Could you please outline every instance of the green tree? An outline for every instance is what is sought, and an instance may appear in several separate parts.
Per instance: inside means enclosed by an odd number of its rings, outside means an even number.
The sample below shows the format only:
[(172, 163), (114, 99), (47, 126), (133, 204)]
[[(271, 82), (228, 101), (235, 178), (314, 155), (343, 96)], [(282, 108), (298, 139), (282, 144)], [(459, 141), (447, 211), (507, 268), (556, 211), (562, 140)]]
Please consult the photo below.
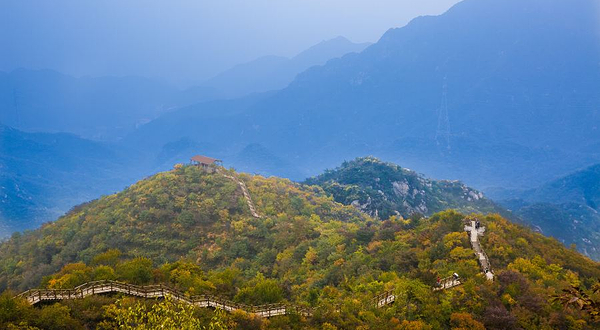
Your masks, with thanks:
[(118, 265), (116, 271), (120, 279), (124, 280), (131, 283), (138, 284), (145, 284), (149, 283), (152, 279), (152, 261), (149, 259), (143, 257), (139, 257), (132, 260), (122, 263)]
[(234, 297), (235, 301), (242, 302), (255, 305), (260, 304), (266, 304), (280, 302), (283, 298), (283, 291), (279, 286), (276, 280), (271, 279), (267, 279), (259, 272), (258, 275), (250, 282), (248, 286), (240, 290), (240, 292)]
[(151, 306), (138, 302), (132, 305), (123, 300), (119, 300), (114, 304), (109, 305), (105, 309), (105, 316), (107, 319), (99, 325), (99, 329), (148, 330), (160, 329), (173, 330), (223, 330), (228, 329), (228, 324), (226, 316), (223, 311), (217, 309), (209, 323), (205, 324), (195, 315), (193, 306), (176, 301), (168, 295), (165, 299)]

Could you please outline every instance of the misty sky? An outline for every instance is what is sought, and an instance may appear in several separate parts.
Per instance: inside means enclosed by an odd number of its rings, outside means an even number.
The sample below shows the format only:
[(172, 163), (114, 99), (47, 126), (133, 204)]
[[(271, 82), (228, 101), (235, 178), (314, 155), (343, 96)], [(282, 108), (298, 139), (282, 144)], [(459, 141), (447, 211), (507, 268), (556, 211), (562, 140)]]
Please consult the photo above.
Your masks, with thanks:
[(342, 35), (355, 42), (376, 41), (387, 29), (404, 25), (411, 19), (420, 15), (438, 15), (459, 0), (211, 0), (171, 0), (167, 1), (129, 0), (86, 1), (76, 0), (37, 1), (33, 0), (7, 0), (0, 2), (0, 70), (7, 71), (20, 67), (40, 69), (48, 68), (74, 75), (137, 75), (163, 78), (179, 84), (193, 83), (209, 77), (236, 64), (265, 55), (291, 56), (323, 40)]

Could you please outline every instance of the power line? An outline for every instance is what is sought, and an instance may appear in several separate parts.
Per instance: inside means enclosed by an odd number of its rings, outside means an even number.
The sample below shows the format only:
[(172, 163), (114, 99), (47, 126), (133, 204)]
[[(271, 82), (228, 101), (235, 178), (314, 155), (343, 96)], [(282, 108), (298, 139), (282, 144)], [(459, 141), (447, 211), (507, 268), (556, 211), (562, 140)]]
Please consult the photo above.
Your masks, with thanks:
[(448, 152), (452, 151), (451, 150), (450, 141), (450, 133), (451, 135), (450, 126), (449, 115), (448, 111), (447, 90), (447, 80), (444, 76), (444, 80), (441, 105), (438, 111), (438, 121), (436, 133), (435, 138), (438, 147), (445, 147)]

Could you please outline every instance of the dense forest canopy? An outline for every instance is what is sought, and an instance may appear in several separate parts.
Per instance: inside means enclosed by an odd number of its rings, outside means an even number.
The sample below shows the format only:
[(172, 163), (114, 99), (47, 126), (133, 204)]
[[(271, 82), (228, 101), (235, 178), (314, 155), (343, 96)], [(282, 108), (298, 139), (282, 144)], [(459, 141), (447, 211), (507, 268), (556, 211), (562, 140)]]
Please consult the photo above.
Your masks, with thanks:
[[(584, 311), (566, 308), (550, 299), (573, 285), (589, 291), (600, 276), (600, 265), (557, 242), (510, 222), (498, 215), (477, 215), (487, 230), (481, 241), (491, 261), (497, 281), (489, 282), (482, 275), (464, 228), (466, 215), (453, 211), (438, 212), (429, 217), (414, 216), (405, 218), (393, 215), (385, 219), (374, 219), (352, 207), (337, 203), (320, 187), (294, 183), (289, 180), (246, 175), (228, 171), (208, 173), (194, 166), (177, 166), (174, 170), (158, 174), (134, 185), (119, 193), (76, 207), (64, 217), (37, 230), (15, 235), (0, 246), (0, 281), (3, 289), (13, 292), (35, 287), (70, 288), (89, 281), (107, 279), (139, 284), (165, 283), (191, 294), (215, 294), (241, 303), (254, 304), (287, 302), (316, 309), (312, 317), (280, 316), (266, 320), (238, 313), (224, 315), (222, 321), (240, 328), (259, 326), (275, 328), (399, 328), (428, 329), (471, 328), (503, 329), (508, 324), (514, 329), (561, 328), (592, 328), (594, 320)], [(7, 311), (0, 319), (5, 325), (21, 323), (47, 328), (32, 316), (46, 313), (77, 326), (95, 327), (115, 321), (107, 310), (120, 309), (112, 296), (97, 296), (78, 301), (67, 301), (35, 308), (5, 296), (1, 302)], [(461, 275), (464, 285), (440, 292), (433, 291), (437, 278), (449, 276), (455, 272)], [(226, 178), (223, 173), (245, 181), (261, 218), (252, 217), (237, 182)], [(396, 302), (387, 308), (375, 309), (370, 304), (371, 298), (387, 290), (396, 292)], [(197, 317), (208, 322), (212, 316), (211, 310), (197, 310)], [(135, 299), (127, 298), (124, 306), (135, 306)]]

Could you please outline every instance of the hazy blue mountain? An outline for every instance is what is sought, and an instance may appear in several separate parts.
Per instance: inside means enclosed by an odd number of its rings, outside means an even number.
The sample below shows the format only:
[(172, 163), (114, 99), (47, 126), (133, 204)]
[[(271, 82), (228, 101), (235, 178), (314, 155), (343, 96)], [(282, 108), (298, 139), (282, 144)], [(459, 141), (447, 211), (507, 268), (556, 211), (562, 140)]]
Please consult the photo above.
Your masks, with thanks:
[(278, 172), (282, 173), (286, 177), (290, 178), (299, 177), (301, 174), (301, 170), (292, 164), (278, 157), (262, 145), (258, 144), (249, 144), (233, 157), (226, 157), (225, 160), (227, 163), (235, 165), (236, 170), (244, 172), (259, 174), (264, 176), (268, 176)]
[[(171, 160), (183, 161), (189, 159), (190, 155), (187, 145), (203, 146), (194, 152), (213, 156), (219, 158), (229, 158), (234, 156), (249, 144), (244, 141), (245, 127), (244, 111), (258, 102), (273, 95), (273, 91), (266, 93), (254, 94), (238, 99), (210, 101), (186, 107), (168, 113), (153, 121), (140, 127), (132, 134), (123, 139), (122, 145), (145, 152), (149, 155), (159, 157), (154, 161), (159, 165), (167, 151)], [(164, 166), (173, 166), (170, 162)]]
[[(591, 0), (465, 0), (441, 16), (417, 18), (405, 27), (388, 30), (378, 42), (359, 53), (351, 53), (320, 66), (315, 66), (298, 75), (288, 87), (281, 90), (229, 100), (215, 100), (171, 111), (142, 126), (124, 140), (121, 146), (144, 154), (138, 162), (130, 162), (131, 177), (188, 160), (191, 154), (200, 153), (226, 160), (226, 164), (252, 172), (284, 175), (299, 180), (336, 166), (343, 160), (370, 154), (439, 178), (460, 179), (470, 186), (485, 190), (495, 186), (510, 188), (532, 187), (585, 166), (600, 162), (600, 131), (596, 127), (600, 120), (600, 64), (600, 31), (597, 27), (597, 1)], [(441, 110), (445, 94), (447, 101), (447, 115)]]
[[(600, 119), (600, 65), (600, 31), (597, 27), (596, 0), (467, 0), (456, 5), (442, 16), (417, 18), (405, 27), (388, 30), (378, 42), (359, 53), (349, 54), (303, 72), (286, 88), (238, 109), (238, 115), (217, 116), (218, 102), (196, 107), (196, 112), (214, 111), (212, 119), (199, 118), (187, 109), (179, 115), (170, 114), (151, 123), (152, 129), (141, 130), (133, 135), (138, 140), (152, 139), (156, 148), (182, 137), (195, 134), (198, 142), (211, 142), (217, 152), (233, 155), (248, 144), (257, 143), (281, 159), (302, 170), (301, 176), (311, 176), (342, 161), (368, 153), (442, 178), (459, 179), (482, 190), (499, 185), (510, 188), (535, 186), (563, 174), (600, 161), (600, 130), (596, 127)], [(152, 132), (163, 132), (168, 126), (171, 134), (164, 138)], [(447, 102), (447, 117), (441, 106), (445, 94)]]
[(264, 57), (252, 62), (239, 65), (217, 76), (205, 84), (181, 90), (160, 80), (138, 77), (85, 77), (77, 78), (49, 70), (34, 70), (20, 69), (9, 72), (0, 72), (0, 120), (3, 124), (26, 131), (37, 132), (66, 132), (97, 140), (116, 141), (140, 126), (173, 109), (205, 101), (283, 88), (292, 81), (297, 74), (314, 65), (320, 65), (332, 58), (363, 49), (369, 44), (356, 44), (340, 37), (316, 45), (290, 59), (271, 56)]
[(138, 77), (85, 77), (77, 78), (49, 70), (33, 70), (19, 69), (6, 73), (0, 71), (0, 123), (26, 131), (41, 132), (69, 132), (88, 138), (113, 141), (117, 140), (141, 125), (174, 108), (218, 97), (218, 92), (207, 87), (198, 87), (183, 91), (161, 81)]
[(561, 178), (554, 180), (535, 189), (522, 194), (522, 198), (528, 201), (539, 202), (566, 203), (575, 203), (585, 205), (595, 209), (600, 209), (600, 164), (596, 164), (582, 170)]
[(547, 235), (555, 237), (567, 245), (575, 244), (581, 252), (597, 260), (600, 260), (600, 164), (598, 164), (542, 185), (538, 188), (505, 195), (512, 198), (504, 200), (500, 203), (509, 208), (526, 222), (535, 227)]
[(128, 184), (144, 176), (145, 172), (140, 169), (136, 172), (127, 170), (133, 167), (124, 160), (133, 156), (133, 151), (125, 152), (112, 146), (79, 138), (71, 134), (59, 133), (52, 134), (44, 133), (26, 133), (0, 125), (0, 237), (4, 237), (14, 231), (34, 228), (43, 222), (55, 219), (66, 212), (73, 206), (121, 189)]
[(368, 47), (371, 43), (353, 43), (342, 36), (329, 40), (323, 41), (291, 58), (276, 56), (265, 56), (249, 62), (237, 65), (229, 70), (223, 72), (200, 85), (214, 88), (229, 97), (238, 97), (253, 93), (282, 89), (292, 82), (296, 75), (315, 65), (322, 65), (331, 59), (343, 56), (348, 53), (359, 52)]

